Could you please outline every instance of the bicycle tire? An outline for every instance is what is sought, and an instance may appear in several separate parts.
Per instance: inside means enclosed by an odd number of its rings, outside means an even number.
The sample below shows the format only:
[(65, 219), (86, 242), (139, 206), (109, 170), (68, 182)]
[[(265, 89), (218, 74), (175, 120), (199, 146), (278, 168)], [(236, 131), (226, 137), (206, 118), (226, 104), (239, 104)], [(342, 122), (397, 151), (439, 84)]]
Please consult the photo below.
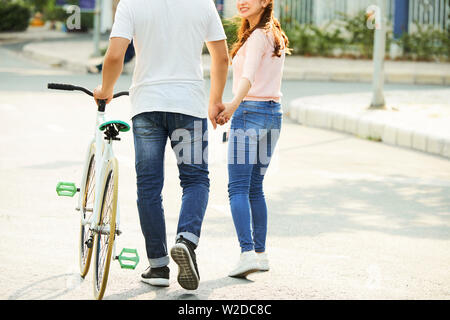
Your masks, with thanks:
[[(97, 224), (100, 228), (99, 232), (96, 232), (94, 244), (93, 248), (94, 250), (94, 295), (97, 300), (101, 300), (105, 292), (108, 279), (109, 272), (115, 237), (118, 188), (118, 164), (117, 159), (113, 158), (108, 163), (106, 168), (102, 191), (100, 195), (102, 200), (98, 223)], [(105, 225), (109, 227), (109, 234), (103, 234), (101, 231), (105, 229)]]
[[(93, 211), (87, 211), (87, 209), (93, 210), (94, 205), (95, 201), (95, 144), (93, 143), (90, 148), (90, 152), (88, 160), (88, 171), (84, 183), (85, 187), (82, 202), (81, 213), (83, 219), (87, 219), (89, 215), (93, 215)], [(84, 225), (80, 222), (79, 258), (80, 274), (83, 279), (89, 271), (92, 254), (92, 246), (89, 248), (86, 243), (89, 238), (90, 234), (89, 225)]]

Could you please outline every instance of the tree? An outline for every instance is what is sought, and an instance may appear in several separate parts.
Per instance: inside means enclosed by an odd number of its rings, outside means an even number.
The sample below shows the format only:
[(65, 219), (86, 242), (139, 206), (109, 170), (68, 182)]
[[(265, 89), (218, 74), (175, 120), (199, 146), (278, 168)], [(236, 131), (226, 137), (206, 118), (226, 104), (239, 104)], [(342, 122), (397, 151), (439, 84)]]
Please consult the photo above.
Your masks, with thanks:
[(42, 12), (47, 5), (49, 1), (50, 0), (24, 0), (25, 3), (29, 5), (28, 6), (32, 8), (36, 11)]

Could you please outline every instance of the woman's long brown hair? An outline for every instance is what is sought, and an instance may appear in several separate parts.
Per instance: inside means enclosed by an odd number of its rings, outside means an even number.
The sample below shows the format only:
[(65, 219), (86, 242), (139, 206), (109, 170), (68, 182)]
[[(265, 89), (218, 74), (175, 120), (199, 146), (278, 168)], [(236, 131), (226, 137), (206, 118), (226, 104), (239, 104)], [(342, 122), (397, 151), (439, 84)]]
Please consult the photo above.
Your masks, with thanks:
[[(282, 30), (280, 22), (274, 17), (273, 8), (274, 1), (270, 0), (269, 4), (267, 5), (262, 14), (259, 23), (251, 29), (249, 22), (246, 18), (241, 18), (241, 24), (240, 28), (238, 32), (238, 40), (233, 45), (231, 51), (231, 55), (233, 59), (239, 50), (245, 43), (252, 33), (255, 30), (259, 28), (264, 30), (268, 30), (273, 32), (275, 42), (274, 47), (273, 56), (281, 57), (281, 50), (285, 49), (287, 54), (291, 54), (291, 49), (288, 48), (289, 42), (288, 38), (283, 30)], [(284, 45), (282, 48), (282, 39), (284, 41)]]

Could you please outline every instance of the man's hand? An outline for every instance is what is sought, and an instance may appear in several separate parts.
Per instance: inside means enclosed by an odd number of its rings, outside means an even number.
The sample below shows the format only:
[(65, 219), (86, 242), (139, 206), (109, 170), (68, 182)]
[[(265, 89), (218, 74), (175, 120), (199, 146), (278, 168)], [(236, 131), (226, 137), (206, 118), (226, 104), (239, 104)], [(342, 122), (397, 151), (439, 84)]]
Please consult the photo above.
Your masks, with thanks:
[(225, 108), (222, 102), (217, 102), (215, 103), (210, 103), (208, 112), (209, 116), (209, 118), (212, 124), (214, 129), (216, 129), (217, 125), (216, 123), (216, 119), (219, 113), (223, 111)]
[(98, 104), (98, 100), (106, 100), (106, 104), (107, 104), (112, 100), (113, 96), (113, 92), (108, 92), (102, 89), (102, 85), (99, 85), (93, 92), (94, 98), (97, 104)]
[(232, 102), (230, 103), (223, 103), (224, 108), (223, 111), (218, 114), (216, 118), (216, 122), (220, 125), (223, 125), (227, 123), (231, 118), (234, 113), (238, 107), (239, 106)]

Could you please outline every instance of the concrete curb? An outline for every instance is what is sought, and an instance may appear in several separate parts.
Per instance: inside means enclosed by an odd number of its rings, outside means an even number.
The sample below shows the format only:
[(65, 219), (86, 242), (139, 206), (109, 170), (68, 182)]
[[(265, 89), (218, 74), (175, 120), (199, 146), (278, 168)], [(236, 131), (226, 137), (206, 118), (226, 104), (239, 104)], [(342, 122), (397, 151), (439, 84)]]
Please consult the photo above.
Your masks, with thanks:
[(289, 107), (288, 116), (298, 123), (303, 125), (348, 133), (361, 138), (385, 143), (391, 145), (415, 150), (441, 156), (450, 159), (450, 132), (444, 132), (441, 130), (434, 130), (431, 126), (421, 128), (407, 119), (400, 121), (398, 117), (392, 117), (392, 113), (380, 110), (339, 108), (338, 106), (327, 103), (322, 104), (318, 103), (312, 104), (304, 98), (293, 100)]
[[(102, 62), (103, 57), (92, 58), (85, 60), (79, 60), (62, 57), (56, 52), (51, 52), (45, 48), (41, 48), (39, 44), (31, 43), (24, 46), (22, 50), (23, 55), (27, 57), (36, 61), (56, 66), (72, 71), (77, 72), (81, 72), (86, 73), (88, 68), (89, 67)], [(124, 68), (124, 72), (127, 73), (132, 74), (134, 67), (135, 60), (133, 60)], [(203, 73), (205, 78), (210, 78), (210, 69), (209, 65), (204, 65), (203, 69)], [(228, 76), (229, 79), (232, 78), (232, 68), (230, 65)]]
[[(283, 76), (283, 80), (317, 81), (348, 82), (361, 82), (370, 83), (373, 81), (371, 72), (356, 72), (332, 71), (328, 72), (312, 71), (300, 71), (298, 70), (285, 68)], [(385, 83), (396, 84), (409, 84), (432, 85), (450, 85), (450, 76), (431, 74), (433, 75), (425, 74), (403, 73), (387, 72), (385, 76)]]
[(78, 72), (86, 72), (88, 64), (83, 62), (71, 61), (67, 59), (58, 57), (57, 55), (53, 55), (48, 53), (43, 50), (39, 50), (32, 45), (34, 44), (30, 44), (23, 47), (22, 53), (27, 57), (37, 61), (55, 66), (61, 67), (68, 70)]
[[(370, 69), (362, 68), (347, 69), (342, 66), (336, 67), (334, 62), (334, 67), (327, 71), (321, 71), (327, 68), (310, 65), (304, 67), (298, 66), (289, 66), (289, 62), (287, 58), (283, 75), (283, 80), (312, 81), (360, 82), (370, 83), (372, 80), (372, 73)], [(23, 51), (25, 55), (38, 61), (55, 65), (74, 71), (78, 71), (86, 72), (87, 67), (93, 65), (92, 59), (82, 60), (78, 60), (69, 56), (64, 56), (58, 52), (49, 50), (38, 43), (32, 43), (24, 46)], [(450, 74), (427, 72), (420, 72), (413, 70), (407, 72), (400, 70), (386, 70), (385, 75), (385, 83), (404, 84), (439, 85), (443, 86), (450, 85)], [(209, 58), (204, 60), (204, 78), (210, 78)], [(229, 75), (230, 79), (232, 76), (232, 68), (230, 66)], [(316, 63), (327, 63), (321, 60)]]

